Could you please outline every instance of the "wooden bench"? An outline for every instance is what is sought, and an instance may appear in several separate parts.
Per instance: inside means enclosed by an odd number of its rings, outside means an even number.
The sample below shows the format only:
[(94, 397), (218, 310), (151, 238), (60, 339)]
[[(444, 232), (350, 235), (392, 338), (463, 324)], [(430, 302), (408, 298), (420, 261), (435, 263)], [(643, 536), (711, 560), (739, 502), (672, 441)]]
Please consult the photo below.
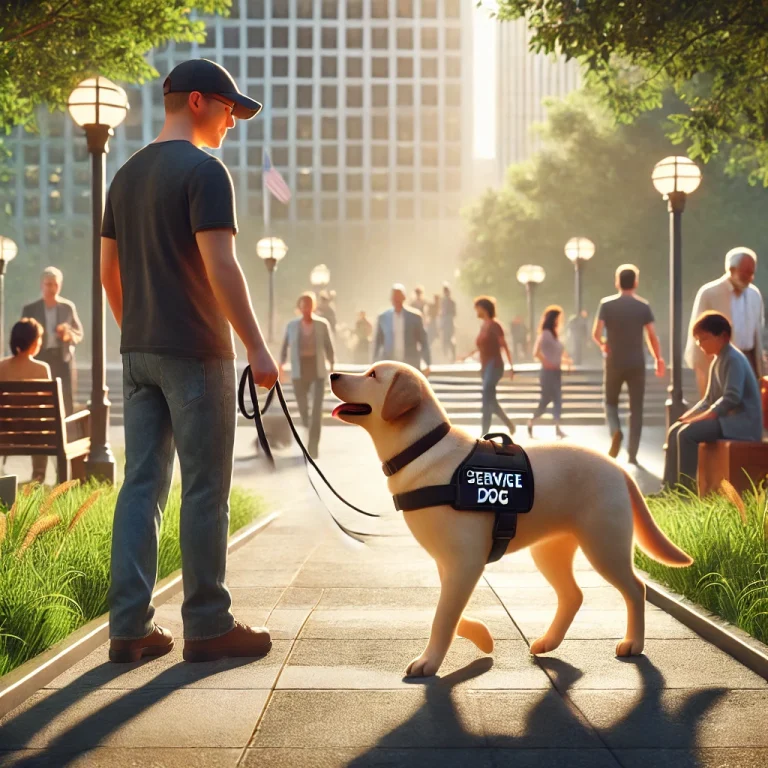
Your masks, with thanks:
[(768, 442), (758, 442), (722, 440), (699, 444), (697, 478), (700, 497), (719, 488), (720, 482), (724, 479), (729, 481), (740, 494), (752, 487), (750, 480), (757, 486), (768, 476)]
[(90, 411), (84, 410), (65, 418), (61, 381), (58, 377), (53, 381), (0, 381), (0, 456), (23, 455), (55, 456), (57, 460), (57, 478), (59, 483), (76, 478), (84, 479), (85, 473), (84, 461), (90, 450)]

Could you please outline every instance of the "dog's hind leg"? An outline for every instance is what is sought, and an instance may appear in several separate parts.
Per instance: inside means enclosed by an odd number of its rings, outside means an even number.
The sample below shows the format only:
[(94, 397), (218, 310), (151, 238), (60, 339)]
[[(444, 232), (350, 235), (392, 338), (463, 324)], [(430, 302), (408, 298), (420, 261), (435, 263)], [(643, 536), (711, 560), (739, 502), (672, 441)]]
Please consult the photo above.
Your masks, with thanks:
[(441, 592), (427, 647), (420, 657), (411, 661), (406, 670), (408, 676), (430, 676), (436, 674), (448, 651), (461, 619), (462, 614), (483, 571), (484, 561), (477, 568), (470, 564), (455, 562), (446, 567), (441, 579)]
[(582, 591), (574, 579), (573, 568), (573, 561), (578, 544), (577, 538), (569, 534), (546, 540), (531, 547), (531, 553), (536, 566), (555, 590), (558, 600), (558, 605), (555, 617), (545, 634), (531, 643), (530, 653), (534, 655), (552, 651), (560, 645), (582, 603), (583, 597)]
[[(456, 633), (458, 636), (469, 640), (484, 653), (488, 654), (492, 653), (494, 646), (494, 640), (492, 635), (486, 624), (480, 620), (462, 615), (457, 628)], [(444, 570), (438, 563), (438, 569), (442, 583)]]
[(616, 646), (616, 656), (622, 657), (641, 654), (644, 646), (645, 618), (645, 584), (636, 574), (633, 567), (633, 543), (631, 535), (623, 541), (618, 536), (608, 544), (608, 540), (583, 538), (579, 543), (588, 560), (602, 577), (621, 592), (626, 604), (628, 617), (626, 635)]

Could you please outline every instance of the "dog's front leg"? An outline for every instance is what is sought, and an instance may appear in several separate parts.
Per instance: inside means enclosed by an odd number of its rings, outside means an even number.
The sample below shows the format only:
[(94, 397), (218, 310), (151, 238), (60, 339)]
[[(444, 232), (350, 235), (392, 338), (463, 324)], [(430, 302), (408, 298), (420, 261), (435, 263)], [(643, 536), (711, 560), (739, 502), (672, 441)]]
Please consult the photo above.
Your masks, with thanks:
[(430, 676), (437, 673), (450, 647), (463, 612), (483, 571), (484, 563), (478, 568), (471, 567), (466, 564), (452, 563), (441, 568), (441, 592), (427, 647), (421, 656), (411, 662), (406, 669), (406, 676)]

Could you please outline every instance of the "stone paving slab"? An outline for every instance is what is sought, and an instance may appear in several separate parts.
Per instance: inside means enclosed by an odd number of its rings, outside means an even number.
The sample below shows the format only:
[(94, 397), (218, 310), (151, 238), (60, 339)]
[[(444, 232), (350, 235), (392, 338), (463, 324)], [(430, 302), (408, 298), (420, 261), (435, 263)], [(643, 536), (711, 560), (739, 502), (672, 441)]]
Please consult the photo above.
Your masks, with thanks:
[(63, 764), (70, 768), (231, 768), (235, 766), (242, 750), (238, 748), (234, 749), (166, 748), (120, 748), (98, 747), (81, 753), (66, 752), (52, 753), (46, 750), (22, 750), (5, 753), (0, 752), (0, 767), (5, 768), (60, 768)]
[[(557, 604), (557, 595), (551, 587), (528, 587), (511, 589), (507, 588), (494, 590), (507, 610), (514, 616), (515, 612), (521, 609), (540, 608), (550, 607), (554, 614)], [(580, 610), (625, 610), (625, 602), (619, 591), (609, 585), (602, 587), (590, 587), (582, 588), (583, 594), (583, 603)]]
[[(430, 588), (416, 587), (412, 588), (357, 589), (353, 588), (348, 589), (334, 588), (325, 589), (317, 606), (319, 610), (342, 608), (360, 610), (427, 608), (435, 608), (439, 597), (439, 588)], [(467, 612), (471, 614), (474, 610), (499, 606), (499, 600), (490, 588), (478, 586), (468, 604)]]
[[(413, 688), (414, 681), (404, 678), (406, 665), (423, 652), (425, 640), (310, 640), (298, 639), (277, 685), (277, 689), (357, 689), (361, 690)], [(458, 638), (452, 645), (441, 670), (442, 677), (460, 670), (477, 660), (490, 661), (488, 671), (457, 685), (455, 689), (551, 689), (551, 683), (546, 675), (530, 656), (528, 646), (521, 640), (501, 640), (497, 641), (491, 661), (466, 639)]]
[(625, 750), (616, 750), (615, 754), (625, 768), (674, 768), (762, 768), (768, 765), (768, 749), (752, 748), (711, 748), (686, 750), (680, 749), (651, 750), (647, 749)]
[(377, 560), (363, 564), (354, 563), (348, 564), (343, 568), (329, 568), (327, 563), (318, 563), (310, 561), (304, 566), (293, 584), (297, 587), (330, 587), (362, 588), (439, 587), (440, 581), (436, 566), (422, 561), (414, 563), (403, 562), (395, 564), (382, 564)]

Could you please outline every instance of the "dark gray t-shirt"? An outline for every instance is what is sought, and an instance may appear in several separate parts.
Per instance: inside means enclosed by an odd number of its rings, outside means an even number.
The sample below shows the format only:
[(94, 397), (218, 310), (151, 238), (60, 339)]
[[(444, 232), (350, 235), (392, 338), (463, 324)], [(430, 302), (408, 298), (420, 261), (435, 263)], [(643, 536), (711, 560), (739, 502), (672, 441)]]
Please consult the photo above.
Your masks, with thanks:
[(644, 327), (655, 320), (648, 302), (638, 297), (626, 294), (620, 294), (602, 299), (598, 310), (597, 319), (603, 321), (605, 325), (609, 354), (605, 364), (615, 368), (645, 367), (644, 342)]
[(147, 145), (132, 156), (117, 172), (108, 192), (101, 235), (117, 240), (123, 297), (121, 353), (138, 351), (198, 358), (216, 357), (230, 359), (235, 357), (231, 327), (215, 299), (195, 237), (196, 232), (207, 229), (224, 228), (237, 232), (234, 192), (230, 175), (221, 161), (183, 139)]

